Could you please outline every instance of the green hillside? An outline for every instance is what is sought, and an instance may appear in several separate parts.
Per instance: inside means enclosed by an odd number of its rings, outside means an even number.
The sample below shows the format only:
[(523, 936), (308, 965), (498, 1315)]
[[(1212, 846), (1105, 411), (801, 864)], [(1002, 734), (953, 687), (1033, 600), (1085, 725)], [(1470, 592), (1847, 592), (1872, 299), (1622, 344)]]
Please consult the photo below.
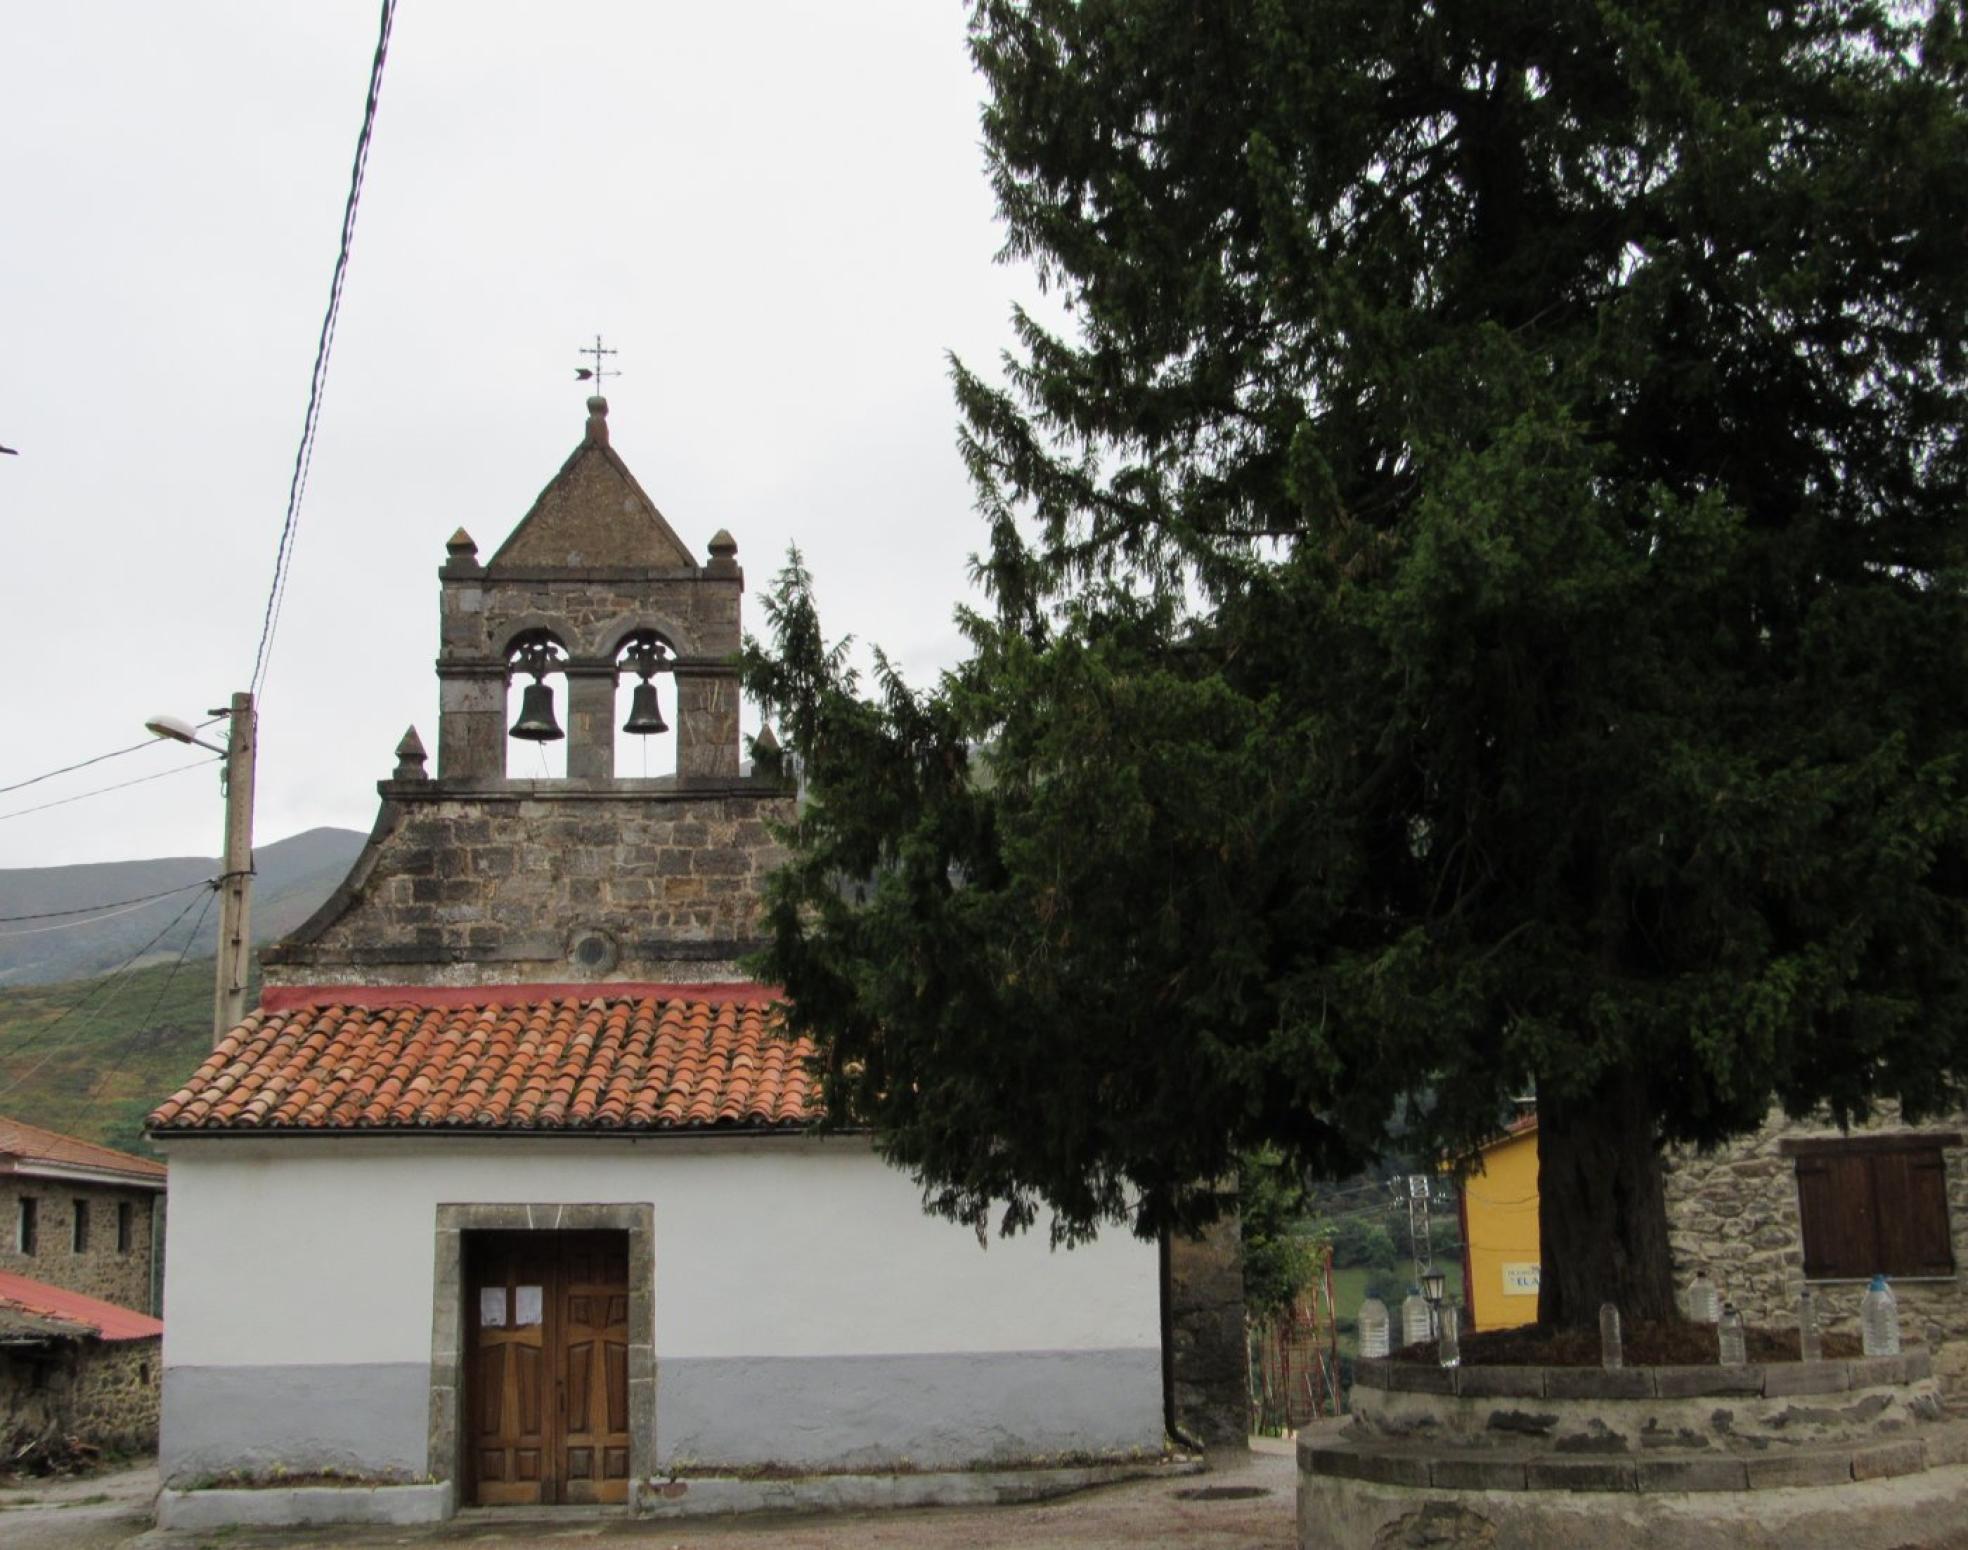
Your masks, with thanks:
[[(156, 1102), (180, 1086), (211, 1047), (214, 962), (210, 957), (186, 960), (179, 968), (160, 962), (120, 975), (0, 989), (0, 1114), (144, 1155), (152, 1154), (142, 1137), (143, 1117)], [(258, 975), (249, 985), (248, 1006), (258, 1003)]]

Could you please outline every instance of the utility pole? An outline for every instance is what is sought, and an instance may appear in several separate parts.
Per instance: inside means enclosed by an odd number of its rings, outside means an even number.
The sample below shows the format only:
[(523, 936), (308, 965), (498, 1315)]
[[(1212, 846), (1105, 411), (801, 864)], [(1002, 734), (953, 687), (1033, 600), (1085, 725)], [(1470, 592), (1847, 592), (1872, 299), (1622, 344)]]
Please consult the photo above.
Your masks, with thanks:
[(252, 840), (257, 729), (253, 695), (246, 691), (231, 695), (223, 787), (226, 798), (223, 867), (219, 880), (220, 912), (214, 1000), (214, 1048), (243, 1017), (250, 960), (250, 910), (253, 869)]

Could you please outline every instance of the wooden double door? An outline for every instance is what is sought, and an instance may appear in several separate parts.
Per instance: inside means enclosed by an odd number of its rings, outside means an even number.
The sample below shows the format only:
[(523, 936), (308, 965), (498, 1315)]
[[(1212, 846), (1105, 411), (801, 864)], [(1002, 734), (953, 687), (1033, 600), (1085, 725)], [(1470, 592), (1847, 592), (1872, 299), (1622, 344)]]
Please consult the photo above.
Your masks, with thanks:
[(467, 1351), (465, 1399), (467, 1474), (477, 1504), (625, 1503), (630, 1472), (627, 1235), (620, 1232), (487, 1232), (467, 1235), (465, 1246)]

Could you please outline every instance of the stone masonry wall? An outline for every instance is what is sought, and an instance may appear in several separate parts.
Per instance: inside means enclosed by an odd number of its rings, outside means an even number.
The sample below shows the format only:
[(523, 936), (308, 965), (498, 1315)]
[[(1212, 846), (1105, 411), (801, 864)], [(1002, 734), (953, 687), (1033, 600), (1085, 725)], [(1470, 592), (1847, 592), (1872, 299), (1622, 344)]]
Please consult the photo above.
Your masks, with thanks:
[[(1686, 1287), (1698, 1267), (1705, 1267), (1725, 1298), (1735, 1301), (1748, 1323), (1794, 1328), (1797, 1296), (1803, 1284), (1802, 1228), (1794, 1159), (1780, 1153), (1781, 1142), (1794, 1139), (1836, 1139), (1842, 1134), (1827, 1117), (1793, 1122), (1774, 1110), (1769, 1123), (1754, 1135), (1705, 1155), (1691, 1151), (1670, 1152), (1665, 1161), (1667, 1206), (1677, 1286)], [(1936, 1375), (1952, 1398), (1968, 1398), (1968, 1292), (1960, 1272), (1968, 1263), (1968, 1148), (1947, 1147), (1944, 1156), (1956, 1276), (1939, 1279), (1897, 1279), (1894, 1284), (1903, 1339), (1926, 1342), (1934, 1350)], [(1861, 1284), (1839, 1282), (1816, 1284), (1820, 1320), (1826, 1329), (1857, 1333)], [(1931, 1127), (1902, 1125), (1894, 1108), (1887, 1106), (1870, 1130), (1918, 1133)]]
[(1210, 1449), (1247, 1447), (1249, 1427), (1249, 1357), (1245, 1324), (1240, 1220), (1234, 1205), (1197, 1239), (1174, 1235), (1169, 1239), (1169, 1359), (1175, 1424), (1182, 1433)]
[(53, 1341), (32, 1347), (0, 1348), (0, 1437), (12, 1440), (74, 1438), (112, 1452), (142, 1453), (156, 1450), (162, 1366), (159, 1336), (145, 1339), (107, 1342), (91, 1338)]
[(768, 827), (793, 817), (792, 798), (779, 786), (735, 782), (706, 794), (629, 781), (579, 792), (562, 783), (513, 783), (503, 792), (446, 795), (436, 783), (385, 782), (386, 820), (327, 913), (263, 954), (267, 984), (351, 983), (416, 984), (723, 980), (742, 976), (735, 959), (755, 944), (762, 883), (783, 856)]
[[(152, 1312), (152, 1191), (11, 1174), (0, 1177), (0, 1271), (16, 1273), (53, 1286), (86, 1294), (142, 1313)], [(20, 1199), (24, 1196), (37, 1200), (37, 1246), (33, 1256), (19, 1252)], [(75, 1201), (88, 1201), (90, 1222), (87, 1248), (79, 1254), (73, 1248)], [(128, 1252), (118, 1251), (118, 1204), (131, 1205), (131, 1242)]]

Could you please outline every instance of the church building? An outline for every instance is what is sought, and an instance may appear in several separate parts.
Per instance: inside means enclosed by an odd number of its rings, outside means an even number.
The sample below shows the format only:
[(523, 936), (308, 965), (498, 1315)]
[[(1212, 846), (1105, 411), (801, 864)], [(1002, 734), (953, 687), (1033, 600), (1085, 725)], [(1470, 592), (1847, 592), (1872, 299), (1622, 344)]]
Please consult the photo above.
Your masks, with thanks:
[[(189, 1494), (298, 1476), (423, 1491), (433, 1516), (470, 1504), (654, 1503), (709, 1478), (959, 1470), (1159, 1454), (1165, 1434), (1164, 1318), (1157, 1248), (1116, 1229), (1083, 1248), (1052, 1252), (1043, 1231), (993, 1242), (922, 1211), (919, 1188), (855, 1134), (817, 1135), (807, 1047), (781, 1035), (774, 989), (747, 982), (741, 969), (792, 792), (741, 764), (738, 674), (743, 576), (728, 532), (693, 554), (611, 448), (606, 401), (593, 397), (579, 447), (488, 560), (459, 529), (442, 564), (435, 771), (414, 728), (401, 742), (370, 839), (341, 887), (306, 925), (263, 952), (263, 999), (149, 1120), (171, 1171), (161, 1454), (165, 1486)], [(674, 769), (630, 774), (615, 752), (623, 719)], [(566, 773), (539, 774), (534, 746), (564, 740)]]

